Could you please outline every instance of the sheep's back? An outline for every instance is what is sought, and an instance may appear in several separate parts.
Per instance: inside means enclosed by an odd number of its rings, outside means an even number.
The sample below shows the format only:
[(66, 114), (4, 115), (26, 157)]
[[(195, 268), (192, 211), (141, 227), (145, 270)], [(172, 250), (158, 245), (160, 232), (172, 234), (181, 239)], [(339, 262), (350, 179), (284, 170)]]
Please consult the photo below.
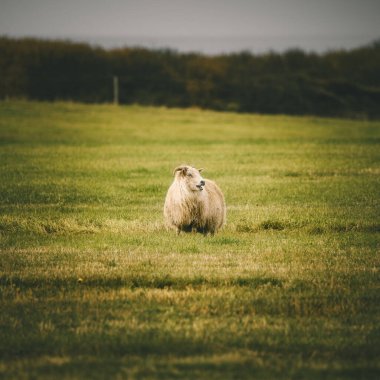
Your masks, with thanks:
[(215, 225), (216, 229), (220, 228), (225, 223), (226, 217), (226, 212), (225, 201), (224, 196), (221, 190), (215, 182), (211, 180), (205, 180), (205, 185), (204, 189), (207, 193), (207, 203), (208, 215), (205, 217), (212, 220)]

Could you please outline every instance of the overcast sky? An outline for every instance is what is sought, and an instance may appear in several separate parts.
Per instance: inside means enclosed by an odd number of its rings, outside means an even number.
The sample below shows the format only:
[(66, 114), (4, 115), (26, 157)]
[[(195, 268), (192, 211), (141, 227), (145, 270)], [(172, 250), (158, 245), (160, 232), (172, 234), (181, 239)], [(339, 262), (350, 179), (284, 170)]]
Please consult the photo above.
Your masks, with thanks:
[(75, 36), (102, 37), (123, 36), (169, 37), (180, 36), (251, 36), (255, 37), (270, 36), (318, 36), (328, 38), (336, 36), (343, 37), (359, 37), (369, 41), (380, 38), (380, 0), (0, 0), (0, 35), (18, 36), (65, 37)]

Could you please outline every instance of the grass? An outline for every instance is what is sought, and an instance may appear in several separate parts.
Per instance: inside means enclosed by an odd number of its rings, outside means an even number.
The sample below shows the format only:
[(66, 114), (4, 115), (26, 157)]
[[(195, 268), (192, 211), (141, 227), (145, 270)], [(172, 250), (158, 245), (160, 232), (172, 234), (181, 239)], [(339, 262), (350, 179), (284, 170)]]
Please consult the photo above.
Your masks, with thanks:
[[(131, 106), (89, 105), (11, 101), (0, 104), (0, 376), (9, 379), (77, 379), (84, 378), (105, 379), (376, 379), (380, 377), (380, 122), (302, 117), (252, 115)], [(224, 191), (228, 207), (228, 225), (214, 237), (193, 234), (177, 236), (163, 228), (162, 206), (173, 168), (183, 162), (205, 167), (205, 177), (214, 179)]]

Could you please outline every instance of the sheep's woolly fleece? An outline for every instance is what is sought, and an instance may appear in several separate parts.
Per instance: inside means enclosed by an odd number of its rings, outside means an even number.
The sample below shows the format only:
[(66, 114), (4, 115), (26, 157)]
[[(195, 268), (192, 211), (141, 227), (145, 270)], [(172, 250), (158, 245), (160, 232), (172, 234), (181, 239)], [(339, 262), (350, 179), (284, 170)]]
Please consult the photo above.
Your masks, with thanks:
[(205, 234), (213, 234), (219, 230), (224, 224), (226, 220), (226, 209), (224, 197), (222, 192), (215, 182), (203, 178), (201, 174), (201, 170), (188, 165), (181, 165), (174, 170), (174, 180), (168, 190), (165, 201), (164, 208), (164, 216), (167, 227), (175, 230), (179, 233), (196, 231)]

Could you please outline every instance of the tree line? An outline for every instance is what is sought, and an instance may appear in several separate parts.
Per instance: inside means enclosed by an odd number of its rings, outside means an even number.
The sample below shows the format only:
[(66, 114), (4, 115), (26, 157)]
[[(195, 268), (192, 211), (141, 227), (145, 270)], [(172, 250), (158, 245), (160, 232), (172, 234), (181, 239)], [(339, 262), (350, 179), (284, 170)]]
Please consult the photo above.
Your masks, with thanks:
[(188, 107), (193, 106), (210, 109), (243, 112), (376, 118), (380, 118), (380, 40), (357, 49), (333, 51), (323, 54), (309, 53), (295, 49), (280, 53), (270, 52), (258, 55), (247, 52), (210, 56), (194, 53), (180, 53), (170, 50), (150, 50), (142, 48), (126, 48), (107, 50), (81, 43), (26, 38), (20, 39), (0, 37), (0, 99), (19, 97), (40, 100), (68, 100), (93, 103), (111, 102), (113, 97), (112, 80), (115, 75), (119, 78), (120, 104), (165, 105), (171, 107)]

